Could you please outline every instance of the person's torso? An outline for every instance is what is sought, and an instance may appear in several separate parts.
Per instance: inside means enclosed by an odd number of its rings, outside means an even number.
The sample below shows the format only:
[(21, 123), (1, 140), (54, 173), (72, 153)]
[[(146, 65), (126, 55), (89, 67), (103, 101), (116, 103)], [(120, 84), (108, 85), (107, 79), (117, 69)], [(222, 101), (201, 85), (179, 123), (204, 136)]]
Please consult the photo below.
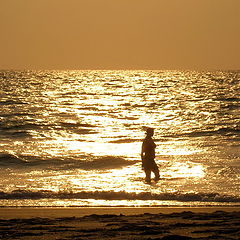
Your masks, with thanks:
[(153, 140), (152, 138), (145, 138), (143, 142), (144, 152), (145, 154), (143, 155), (147, 158), (151, 158), (154, 159), (155, 157), (155, 151), (156, 145)]

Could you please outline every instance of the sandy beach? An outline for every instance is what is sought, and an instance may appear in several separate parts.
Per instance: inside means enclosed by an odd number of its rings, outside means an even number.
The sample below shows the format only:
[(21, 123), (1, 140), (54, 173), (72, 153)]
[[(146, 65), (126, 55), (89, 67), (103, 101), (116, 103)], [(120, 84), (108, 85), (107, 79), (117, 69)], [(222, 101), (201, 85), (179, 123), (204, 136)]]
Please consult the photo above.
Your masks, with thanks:
[(209, 208), (4, 208), (0, 209), (0, 239), (57, 239), (61, 240), (76, 239), (136, 239), (161, 240), (174, 239), (178, 240), (185, 239), (239, 239), (240, 233), (240, 208), (227, 207), (223, 208), (211, 207)]

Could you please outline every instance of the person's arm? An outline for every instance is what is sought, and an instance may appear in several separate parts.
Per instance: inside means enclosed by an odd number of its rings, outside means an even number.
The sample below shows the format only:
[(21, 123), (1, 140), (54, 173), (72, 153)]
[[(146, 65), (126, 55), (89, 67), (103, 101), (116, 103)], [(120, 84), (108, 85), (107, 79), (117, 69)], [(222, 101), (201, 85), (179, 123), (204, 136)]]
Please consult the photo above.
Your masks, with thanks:
[(154, 157), (155, 159), (155, 153), (156, 145), (154, 141), (152, 140), (153, 147)]
[(142, 143), (141, 154), (142, 165), (143, 167), (143, 163), (144, 155), (145, 151), (144, 142)]
[(141, 153), (141, 158), (143, 161), (144, 151), (144, 144), (142, 144)]

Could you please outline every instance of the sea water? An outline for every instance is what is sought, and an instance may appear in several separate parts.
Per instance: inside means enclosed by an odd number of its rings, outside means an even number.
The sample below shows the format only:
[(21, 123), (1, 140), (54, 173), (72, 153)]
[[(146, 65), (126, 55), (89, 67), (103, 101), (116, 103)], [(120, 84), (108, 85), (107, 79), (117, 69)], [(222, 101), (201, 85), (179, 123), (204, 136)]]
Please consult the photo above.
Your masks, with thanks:
[[(15, 206), (173, 206), (240, 206), (240, 150), (239, 146), (240, 136), (239, 118), (240, 114), (240, 71), (0, 71), (0, 207)], [(148, 184), (144, 180), (144, 173), (141, 168), (141, 146), (146, 126), (155, 128), (154, 140), (156, 144), (156, 161), (160, 170), (160, 181)]]

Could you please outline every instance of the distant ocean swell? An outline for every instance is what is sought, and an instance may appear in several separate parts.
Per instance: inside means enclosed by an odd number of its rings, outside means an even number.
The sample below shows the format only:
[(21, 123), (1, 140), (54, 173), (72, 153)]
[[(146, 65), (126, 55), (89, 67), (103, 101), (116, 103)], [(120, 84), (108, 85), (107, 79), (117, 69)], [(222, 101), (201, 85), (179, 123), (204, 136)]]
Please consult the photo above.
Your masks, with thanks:
[(130, 193), (123, 191), (116, 192), (112, 191), (97, 191), (89, 192), (85, 191), (73, 193), (74, 192), (64, 192), (66, 191), (58, 192), (46, 191), (42, 190), (42, 191), (15, 190), (11, 192), (6, 192), (0, 191), (0, 199), (31, 199), (35, 200), (42, 199), (84, 199), (107, 200), (151, 200), (170, 201), (193, 202), (216, 202), (235, 203), (240, 204), (240, 197), (236, 196), (224, 195), (217, 193), (183, 193), (179, 192), (175, 193), (154, 193), (146, 192), (134, 193)]

